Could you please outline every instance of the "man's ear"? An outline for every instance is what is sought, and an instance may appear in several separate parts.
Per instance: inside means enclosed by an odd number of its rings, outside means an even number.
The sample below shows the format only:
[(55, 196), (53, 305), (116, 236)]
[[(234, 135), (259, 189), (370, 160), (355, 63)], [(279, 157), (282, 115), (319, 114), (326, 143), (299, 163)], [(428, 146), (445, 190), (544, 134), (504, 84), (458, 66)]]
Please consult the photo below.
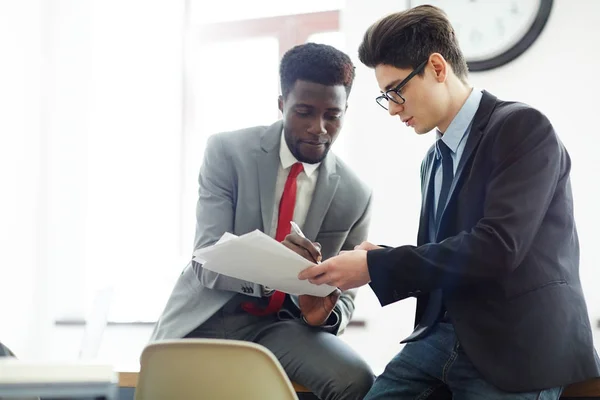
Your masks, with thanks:
[(439, 83), (445, 82), (447, 78), (450, 71), (450, 66), (441, 54), (437, 53), (430, 54), (429, 63), (433, 68), (435, 74), (435, 78)]
[(283, 114), (283, 97), (281, 94), (278, 98), (278, 107), (281, 113)]

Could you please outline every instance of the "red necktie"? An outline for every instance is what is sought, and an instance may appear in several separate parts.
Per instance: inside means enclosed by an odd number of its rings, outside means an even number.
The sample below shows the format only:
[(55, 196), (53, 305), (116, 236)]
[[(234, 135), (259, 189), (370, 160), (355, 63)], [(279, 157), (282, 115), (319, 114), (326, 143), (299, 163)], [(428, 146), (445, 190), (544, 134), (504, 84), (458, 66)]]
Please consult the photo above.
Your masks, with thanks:
[[(303, 170), (303, 165), (297, 161), (291, 168), (285, 184), (279, 207), (278, 220), (275, 239), (280, 242), (284, 240), (291, 230), (291, 222), (293, 217), (296, 199), (297, 187), (297, 177)], [(281, 308), (285, 299), (285, 293), (278, 291), (274, 291), (270, 297), (268, 306), (264, 309), (251, 302), (246, 302), (242, 304), (242, 309), (253, 315), (260, 316), (264, 316), (278, 312)]]

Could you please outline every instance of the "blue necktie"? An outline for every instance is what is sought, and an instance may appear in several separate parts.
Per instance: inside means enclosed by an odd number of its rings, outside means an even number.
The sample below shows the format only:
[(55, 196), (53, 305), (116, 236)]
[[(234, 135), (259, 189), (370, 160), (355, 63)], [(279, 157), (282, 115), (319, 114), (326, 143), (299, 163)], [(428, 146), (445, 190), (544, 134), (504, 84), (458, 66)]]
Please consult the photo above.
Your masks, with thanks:
[[(447, 201), (454, 176), (453, 162), (450, 148), (439, 138), (437, 144), (441, 156), (442, 178), (442, 183), (435, 216), (432, 211), (429, 217), (435, 218), (436, 236), (438, 235), (443, 212)], [(427, 334), (437, 321), (441, 313), (443, 304), (442, 299), (442, 289), (436, 289), (430, 293), (428, 303), (422, 317), (414, 331), (405, 339), (401, 343), (411, 342), (419, 339)], [(436, 157), (436, 168), (440, 165)]]
[(436, 236), (439, 230), (439, 225), (445, 206), (447, 202), (449, 193), (454, 177), (452, 153), (449, 147), (440, 139), (438, 139), (437, 144), (441, 156), (442, 170), (443, 174), (442, 183), (435, 216), (436, 224)]

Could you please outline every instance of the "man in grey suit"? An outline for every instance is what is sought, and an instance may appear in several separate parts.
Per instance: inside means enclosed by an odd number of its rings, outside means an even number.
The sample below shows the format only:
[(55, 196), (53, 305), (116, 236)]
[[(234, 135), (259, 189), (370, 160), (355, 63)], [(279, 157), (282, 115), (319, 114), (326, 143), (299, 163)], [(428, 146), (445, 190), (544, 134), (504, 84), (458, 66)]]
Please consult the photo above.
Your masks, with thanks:
[(383, 306), (413, 296), (417, 298), (416, 326), (402, 350), (377, 379), (366, 399), (424, 399), (440, 388), (452, 393), (452, 399), (559, 399), (563, 386), (600, 375), (600, 366), (594, 350), (590, 324), (579, 276), (579, 249), (570, 179), (570, 158), (549, 120), (539, 111), (522, 103), (503, 101), (468, 84), (467, 67), (453, 30), (444, 12), (434, 6), (423, 6), (387, 16), (368, 28), (358, 54), (364, 64), (374, 69), (381, 93), (376, 99), (384, 109), (421, 135), (437, 128), (437, 139), (424, 158), (421, 169), (422, 203), (417, 245), (383, 248), (367, 243), (300, 274), (314, 283), (327, 283), (346, 289), (369, 283)]
[[(266, 127), (257, 127), (213, 135), (208, 140), (199, 179), (199, 199), (197, 205), (196, 249), (212, 245), (227, 231), (239, 235), (258, 229), (270, 235), (301, 255), (311, 260), (326, 259), (359, 244), (366, 239), (370, 215), (371, 192), (342, 161), (329, 151), (341, 128), (354, 76), (354, 67), (348, 56), (330, 46), (308, 43), (289, 50), (282, 59), (280, 69), (282, 95), (278, 101), (284, 119)], [(325, 298), (309, 296), (291, 296), (253, 283), (221, 275), (204, 269), (198, 263), (190, 263), (182, 273), (154, 330), (151, 340), (195, 337), (246, 340), (263, 345), (274, 353), (292, 380), (305, 386), (322, 399), (362, 399), (373, 383), (374, 376), (368, 365), (347, 345), (337, 337), (346, 327), (353, 313), (355, 292), (338, 290)], [(289, 233), (291, 219), (301, 227), (306, 239)]]

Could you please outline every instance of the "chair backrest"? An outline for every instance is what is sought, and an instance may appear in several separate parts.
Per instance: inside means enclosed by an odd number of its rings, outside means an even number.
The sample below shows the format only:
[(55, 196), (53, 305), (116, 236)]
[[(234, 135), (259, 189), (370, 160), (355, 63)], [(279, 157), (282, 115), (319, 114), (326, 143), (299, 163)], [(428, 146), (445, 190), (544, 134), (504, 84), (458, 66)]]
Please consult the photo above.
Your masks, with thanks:
[(182, 339), (156, 342), (149, 345), (142, 351), (140, 372), (134, 400), (154, 400), (171, 399), (175, 400), (202, 399), (236, 400), (240, 399), (253, 400), (263, 399), (298, 400), (291, 383), (275, 356), (265, 347), (249, 342), (230, 340), (208, 339)]

